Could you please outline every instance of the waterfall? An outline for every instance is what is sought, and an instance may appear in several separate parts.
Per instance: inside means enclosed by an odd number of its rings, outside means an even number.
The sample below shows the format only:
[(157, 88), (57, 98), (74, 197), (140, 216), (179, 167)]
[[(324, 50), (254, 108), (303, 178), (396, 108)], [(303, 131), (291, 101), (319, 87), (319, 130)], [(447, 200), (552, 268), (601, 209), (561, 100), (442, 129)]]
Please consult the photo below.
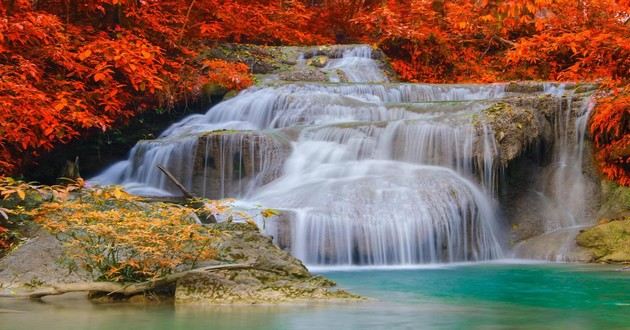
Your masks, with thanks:
[(590, 97), (576, 107), (573, 102), (574, 92), (564, 90), (563, 86), (556, 86), (546, 85), (544, 91), (554, 96), (556, 105), (553, 121), (553, 143), (550, 164), (545, 167), (538, 179), (532, 182), (532, 188), (540, 201), (536, 205), (543, 210), (539, 212), (545, 216), (543, 235), (519, 244), (515, 248), (515, 255), (519, 257), (532, 258), (539, 258), (556, 261), (569, 261), (575, 259), (573, 255), (576, 248), (575, 238), (580, 230), (590, 226), (595, 218), (593, 212), (594, 208), (587, 202), (590, 196), (596, 196), (594, 183), (585, 177), (583, 168), (585, 147), (585, 139), (588, 120), (594, 107), (594, 102)]
[[(156, 165), (165, 165), (191, 192), (211, 198), (231, 197), (283, 211), (286, 221), (263, 227), (281, 245), (310, 265), (406, 265), (422, 263), (486, 260), (502, 257), (505, 247), (496, 196), (500, 168), (497, 141), (493, 127), (477, 119), (484, 110), (509, 96), (505, 84), (467, 85), (391, 84), (376, 62), (369, 45), (344, 48), (341, 57), (331, 59), (322, 70), (329, 73), (329, 83), (276, 82), (250, 88), (214, 107), (205, 114), (193, 115), (174, 124), (153, 141), (142, 141), (132, 150), (129, 159), (116, 164), (90, 182), (102, 184), (122, 184), (135, 194), (166, 195), (179, 192), (156, 169)], [(579, 188), (559, 187), (570, 169), (564, 166), (576, 158), (561, 153), (568, 147), (559, 144), (556, 162), (564, 169), (550, 174), (558, 183), (552, 194), (558, 201)], [(564, 89), (551, 85), (542, 93), (564, 95)], [(579, 134), (584, 131), (588, 109), (577, 122)], [(557, 124), (566, 126), (566, 113), (559, 110)], [(304, 56), (300, 56), (299, 66), (305, 66)]]
[[(341, 70), (349, 82), (368, 82), (381, 83), (389, 81), (378, 66), (376, 61), (372, 61), (372, 48), (368, 46), (359, 46), (348, 49), (343, 52), (342, 58), (329, 60), (325, 68), (329, 71)], [(340, 80), (336, 74), (332, 81), (337, 83)]]

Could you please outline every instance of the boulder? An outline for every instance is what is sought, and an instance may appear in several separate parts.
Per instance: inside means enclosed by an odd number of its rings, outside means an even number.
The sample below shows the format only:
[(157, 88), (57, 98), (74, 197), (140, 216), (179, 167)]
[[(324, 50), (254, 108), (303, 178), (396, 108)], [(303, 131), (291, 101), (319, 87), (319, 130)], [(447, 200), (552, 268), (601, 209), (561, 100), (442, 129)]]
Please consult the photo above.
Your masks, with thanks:
[(630, 263), (630, 217), (626, 217), (622, 219), (610, 221), (605, 221), (594, 227), (582, 231), (577, 237), (577, 244), (590, 250), (593, 258), (589, 261), (609, 263)]
[(261, 234), (254, 224), (220, 223), (215, 227), (226, 233), (221, 241), (217, 243), (217, 248), (221, 253), (222, 262), (239, 263), (246, 263), (254, 265), (254, 269), (222, 271), (192, 274), (178, 281), (176, 287), (175, 298), (176, 304), (271, 304), (297, 302), (301, 301), (332, 300), (352, 301), (360, 298), (347, 292), (334, 289), (335, 283), (320, 276), (312, 276), (302, 263), (272, 243), (272, 239)]
[(307, 64), (318, 68), (322, 68), (326, 66), (329, 60), (327, 56), (316, 56), (308, 60)]

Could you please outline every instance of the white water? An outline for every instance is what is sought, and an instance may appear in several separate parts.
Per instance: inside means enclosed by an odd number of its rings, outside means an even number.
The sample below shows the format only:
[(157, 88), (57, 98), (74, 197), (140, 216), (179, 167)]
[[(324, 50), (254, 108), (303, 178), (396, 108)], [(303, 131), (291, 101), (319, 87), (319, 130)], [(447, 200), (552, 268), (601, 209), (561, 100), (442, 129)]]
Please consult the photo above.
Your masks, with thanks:
[(544, 228), (544, 234), (530, 242), (521, 243), (515, 247), (515, 255), (528, 258), (534, 257), (556, 261), (569, 261), (573, 259), (572, 253), (576, 248), (575, 238), (580, 230), (592, 225), (594, 217), (592, 207), (588, 202), (590, 196), (596, 196), (592, 182), (586, 179), (583, 168), (585, 147), (584, 141), (586, 134), (587, 124), (594, 105), (593, 100), (587, 100), (577, 109), (573, 107), (573, 91), (566, 91), (561, 87), (548, 86), (545, 91), (554, 95), (559, 98), (565, 97), (564, 103), (558, 102), (553, 123), (554, 143), (551, 153), (551, 164), (545, 167), (543, 173), (533, 182), (532, 186), (540, 201), (535, 205), (541, 209), (540, 213), (545, 215)]
[[(163, 164), (190, 189), (209, 197), (236, 197), (268, 207), (284, 210), (290, 219), (290, 250), (309, 265), (411, 265), (425, 263), (487, 260), (502, 257), (501, 233), (494, 194), (497, 188), (497, 148), (492, 130), (484, 125), (476, 126), (472, 117), (494, 101), (506, 96), (504, 85), (467, 85), (365, 84), (369, 82), (386, 82), (387, 78), (372, 59), (370, 47), (361, 46), (345, 51), (342, 58), (330, 61), (324, 70), (341, 70), (352, 83), (316, 84), (298, 83), (248, 89), (234, 98), (219, 104), (203, 115), (193, 115), (171, 126), (155, 141), (142, 141), (132, 151), (129, 160), (117, 164), (90, 181), (102, 184), (123, 184), (132, 193), (151, 195), (178, 193), (155, 167)], [(243, 133), (219, 135), (211, 140), (199, 136), (218, 129), (239, 130)], [(282, 232), (278, 225), (266, 226), (269, 234), (277, 238)]]

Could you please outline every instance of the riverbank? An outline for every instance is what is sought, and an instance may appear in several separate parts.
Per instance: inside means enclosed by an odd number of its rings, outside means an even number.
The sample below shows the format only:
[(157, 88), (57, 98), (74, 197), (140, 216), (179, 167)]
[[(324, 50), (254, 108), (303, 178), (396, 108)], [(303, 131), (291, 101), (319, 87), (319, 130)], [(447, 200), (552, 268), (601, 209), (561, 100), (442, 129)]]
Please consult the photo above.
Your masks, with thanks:
[[(263, 235), (253, 221), (253, 217), (273, 214), (273, 210), (261, 210), (261, 215), (246, 215), (230, 210), (229, 202), (196, 200), (182, 205), (142, 199), (129, 195), (115, 187), (102, 188), (82, 188), (61, 199), (45, 202), (28, 210), (15, 208), (12, 219), (20, 222), (24, 238), (4, 257), (0, 259), (0, 295), (38, 298), (74, 292), (90, 292), (90, 299), (99, 303), (125, 301), (144, 303), (165, 302), (179, 304), (279, 304), (303, 301), (354, 301), (362, 298), (345, 291), (336, 289), (335, 283), (320, 276), (313, 276), (300, 261), (274, 245), (271, 238)], [(226, 216), (226, 222), (202, 223), (203, 215)], [(37, 197), (40, 190), (32, 189), (26, 193)]]
[(214, 329), (359, 329), (388, 327), (393, 328), (479, 328), (496, 327), (554, 329), (582, 327), (586, 324), (593, 328), (622, 328), (630, 324), (630, 315), (626, 312), (630, 305), (630, 273), (616, 271), (617, 267), (594, 265), (564, 264), (479, 264), (442, 266), (431, 269), (401, 270), (379, 270), (327, 272), (321, 274), (338, 282), (340, 287), (375, 299), (356, 304), (303, 303), (294, 305), (218, 306), (148, 306), (83, 304), (74, 299), (47, 298), (47, 304), (36, 304), (25, 301), (0, 299), (3, 328), (8, 330), (28, 328), (67, 329), (115, 329), (121, 327), (139, 329), (202, 329), (210, 326)]

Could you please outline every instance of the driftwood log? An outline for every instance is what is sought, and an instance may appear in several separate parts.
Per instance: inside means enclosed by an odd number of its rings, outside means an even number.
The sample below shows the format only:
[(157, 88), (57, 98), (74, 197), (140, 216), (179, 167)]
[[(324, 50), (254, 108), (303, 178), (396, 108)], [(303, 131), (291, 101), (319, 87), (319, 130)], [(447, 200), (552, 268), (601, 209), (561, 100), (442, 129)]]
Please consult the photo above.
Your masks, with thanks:
[(185, 198), (190, 199), (194, 199), (195, 197), (192, 193), (187, 190), (182, 183), (177, 180), (174, 175), (170, 173), (167, 169), (160, 165), (157, 165), (157, 168), (164, 173), (167, 177), (183, 194)]
[[(223, 265), (216, 265), (198, 268), (187, 271), (175, 273), (164, 277), (144, 282), (136, 283), (96, 282), (71, 283), (63, 284), (54, 284), (54, 285), (27, 292), (9, 293), (0, 293), (0, 297), (7, 298), (22, 298), (39, 299), (46, 296), (62, 295), (67, 293), (78, 292), (96, 292), (109, 294), (117, 294), (125, 296), (131, 296), (153, 290), (173, 284), (178, 280), (190, 274), (221, 270), (231, 270), (254, 269), (263, 270), (265, 269), (259, 269), (249, 264), (225, 264)], [(274, 270), (264, 270), (273, 272)]]

